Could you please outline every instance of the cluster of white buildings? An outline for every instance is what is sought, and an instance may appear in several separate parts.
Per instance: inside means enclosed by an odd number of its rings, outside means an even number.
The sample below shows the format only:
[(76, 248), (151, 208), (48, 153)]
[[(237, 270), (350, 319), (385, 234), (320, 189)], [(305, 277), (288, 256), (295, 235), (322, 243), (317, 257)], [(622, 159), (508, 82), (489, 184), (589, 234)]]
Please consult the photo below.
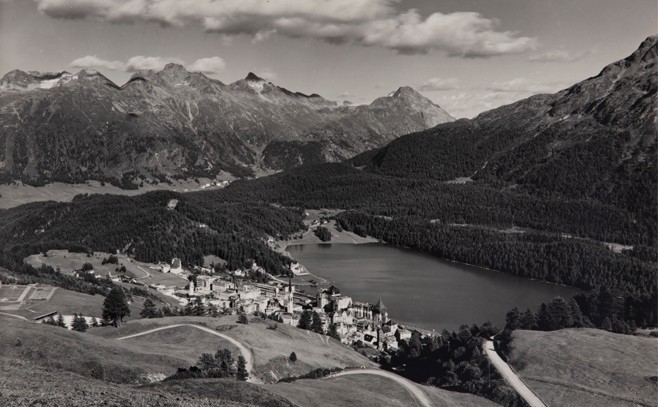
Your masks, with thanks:
[[(247, 274), (245, 270), (232, 271), (232, 276), (224, 275), (219, 276), (211, 275), (212, 270), (200, 269), (204, 274), (196, 275), (195, 282), (191, 281), (186, 289), (173, 292), (184, 304), (194, 299), (200, 299), (203, 304), (211, 304), (224, 312), (252, 314), (262, 314), (288, 325), (298, 326), (303, 312), (317, 313), (321, 320), (324, 333), (337, 335), (343, 343), (372, 347), (380, 350), (397, 349), (399, 341), (411, 339), (411, 331), (391, 320), (385, 307), (381, 300), (376, 304), (353, 302), (352, 298), (342, 295), (335, 286), (320, 290), (314, 297), (295, 291), (295, 286), (290, 283), (274, 285), (242, 282), (234, 277), (243, 277)], [(181, 274), (183, 270), (178, 259), (173, 259), (171, 264), (162, 263), (160, 271)], [(257, 270), (263, 270), (254, 263), (253, 268)]]
[(225, 312), (229, 312), (250, 314), (259, 313), (276, 317), (286, 323), (286, 315), (296, 315), (302, 312), (303, 304), (301, 300), (295, 301), (295, 287), (291, 285), (281, 288), (264, 284), (248, 283), (230, 278), (205, 275), (196, 275), (196, 284), (191, 280), (187, 289), (175, 292), (180, 297), (186, 296), (189, 300), (199, 298), (203, 304), (211, 304)]
[(340, 337), (342, 342), (349, 344), (355, 344), (372, 347), (380, 350), (397, 349), (399, 340), (410, 340), (411, 332), (390, 319), (386, 307), (380, 299), (375, 305), (369, 303), (353, 302), (350, 297), (342, 295), (336, 287), (332, 286), (327, 289), (319, 291), (316, 297), (316, 305), (314, 309), (321, 317), (325, 317), (333, 327), (333, 331)]

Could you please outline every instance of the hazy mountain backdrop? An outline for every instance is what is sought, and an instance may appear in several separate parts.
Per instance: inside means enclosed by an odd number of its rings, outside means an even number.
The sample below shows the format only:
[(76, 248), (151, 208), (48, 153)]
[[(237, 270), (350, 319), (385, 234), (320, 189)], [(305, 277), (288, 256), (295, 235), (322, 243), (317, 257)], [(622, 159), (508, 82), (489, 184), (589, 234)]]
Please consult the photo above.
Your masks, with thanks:
[(33, 185), (49, 181), (77, 182), (92, 179), (102, 180), (146, 178), (214, 176), (224, 170), (238, 176), (247, 176), (257, 172), (290, 168), (301, 164), (337, 161), (383, 145), (401, 135), (429, 128), (454, 119), (442, 109), (409, 87), (404, 87), (365, 106), (340, 105), (319, 96), (292, 92), (266, 81), (251, 73), (246, 78), (227, 85), (198, 73), (189, 73), (181, 65), (169, 64), (161, 72), (147, 71), (135, 73), (125, 85), (118, 86), (98, 72), (82, 70), (76, 74), (11, 71), (0, 80), (0, 180), (20, 179)]

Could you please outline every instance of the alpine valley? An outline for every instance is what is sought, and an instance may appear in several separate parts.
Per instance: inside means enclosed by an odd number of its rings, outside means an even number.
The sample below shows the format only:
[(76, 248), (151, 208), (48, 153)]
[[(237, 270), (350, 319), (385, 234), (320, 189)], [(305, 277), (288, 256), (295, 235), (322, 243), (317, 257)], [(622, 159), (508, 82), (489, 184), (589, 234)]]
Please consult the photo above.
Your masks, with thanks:
[[(0, 405), (34, 405), (49, 393), (64, 405), (73, 398), (83, 406), (102, 400), (121, 405), (377, 406), (382, 405), (461, 406), (654, 406), (658, 380), (655, 369), (658, 329), (658, 191), (657, 154), (658, 36), (650, 36), (630, 56), (606, 66), (599, 73), (554, 94), (536, 95), (483, 113), (472, 119), (457, 119), (407, 86), (367, 105), (355, 106), (286, 90), (252, 74), (228, 85), (170, 63), (161, 71), (139, 71), (122, 87), (96, 72), (61, 73), (9, 72), (0, 83), (0, 181), (38, 185), (55, 182), (108, 181), (129, 189), (138, 183), (230, 175), (236, 179), (224, 187), (192, 192), (161, 190), (130, 195), (80, 194), (68, 202), (40, 201), (0, 210), (0, 324), (0, 360), (7, 368), (0, 378)], [(460, 308), (493, 308), (492, 280), (503, 275), (520, 298), (536, 296), (511, 280), (574, 291), (573, 298), (551, 297), (500, 315), (500, 325), (466, 319), (453, 333), (393, 321), (396, 310), (380, 301), (347, 296), (368, 273), (417, 313), (433, 317), (430, 295), (456, 298), (450, 312), (459, 315)], [(395, 245), (396, 262), (377, 254), (384, 275), (365, 257), (330, 256), (333, 244), (305, 252), (318, 266), (331, 261), (348, 283), (336, 288), (331, 276), (307, 269), (287, 246), (325, 243), (377, 243), (369, 246), (382, 253)], [(450, 272), (456, 281), (462, 273), (477, 272), (484, 283), (447, 284), (446, 260), (461, 264)], [(78, 332), (66, 332), (65, 312)], [(422, 283), (432, 293), (416, 296)]]

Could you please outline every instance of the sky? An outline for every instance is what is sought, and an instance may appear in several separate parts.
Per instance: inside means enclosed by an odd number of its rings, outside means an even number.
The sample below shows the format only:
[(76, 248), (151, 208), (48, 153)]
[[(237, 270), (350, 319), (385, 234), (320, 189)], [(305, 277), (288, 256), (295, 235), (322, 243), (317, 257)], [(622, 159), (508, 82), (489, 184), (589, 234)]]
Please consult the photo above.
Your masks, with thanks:
[(0, 0), (0, 76), (14, 69), (75, 72), (84, 68), (97, 69), (121, 86), (137, 69), (161, 69), (167, 62), (175, 62), (228, 84), (246, 76), (249, 71), (290, 90), (319, 94), (330, 100), (368, 103), (403, 86), (412, 86), (456, 117), (472, 117), (484, 111), (539, 93), (552, 93), (598, 73), (605, 65), (631, 54), (645, 38), (658, 32), (658, 2), (654, 0), (230, 0)]

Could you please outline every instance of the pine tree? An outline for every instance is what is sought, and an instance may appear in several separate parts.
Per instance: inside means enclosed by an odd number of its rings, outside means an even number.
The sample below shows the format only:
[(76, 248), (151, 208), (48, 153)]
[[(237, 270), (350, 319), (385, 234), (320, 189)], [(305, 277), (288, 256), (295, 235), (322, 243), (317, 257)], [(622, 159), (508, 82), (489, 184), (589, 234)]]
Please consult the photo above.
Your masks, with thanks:
[(295, 352), (294, 351), (290, 353), (289, 359), (291, 362), (295, 362), (297, 360), (297, 356)]
[(537, 328), (536, 323), (536, 321), (534, 313), (529, 309), (527, 309), (523, 315), (521, 321), (521, 323), (522, 329), (529, 330), (533, 330)]
[(144, 302), (142, 311), (140, 312), (140, 316), (143, 318), (156, 318), (158, 313), (158, 311), (154, 303), (151, 299), (147, 298)]
[(303, 311), (300, 317), (298, 324), (298, 328), (307, 330), (311, 328), (311, 315), (309, 311), (305, 310), (306, 311)]
[(79, 332), (85, 332), (89, 327), (88, 323), (87, 323), (85, 318), (81, 315), (75, 314), (74, 317), (72, 325), (72, 329)]
[(550, 330), (550, 324), (549, 317), (546, 304), (542, 303), (538, 309), (536, 317), (537, 329), (542, 331), (546, 331)]
[(68, 328), (66, 324), (64, 319), (63, 314), (60, 313), (57, 320), (56, 325), (60, 327), (67, 328)]
[(573, 321), (571, 315), (571, 311), (568, 304), (563, 298), (558, 296), (556, 297), (548, 304), (547, 309), (549, 321), (548, 330), (557, 330), (567, 328), (573, 326)]
[(248, 324), (249, 321), (247, 315), (244, 313), (240, 313), (238, 317), (238, 323), (244, 324)]
[(246, 367), (246, 361), (244, 357), (239, 355), (237, 363), (237, 379), (241, 381), (245, 381), (249, 378), (249, 374)]
[(323, 334), (324, 332), (323, 326), (322, 322), (318, 313), (314, 311), (312, 314), (311, 330), (316, 333)]
[(122, 288), (117, 286), (110, 291), (105, 299), (103, 306), (103, 318), (111, 322), (116, 328), (119, 322), (123, 322), (123, 318), (130, 315), (130, 309), (127, 302), (125, 294)]
[(192, 315), (197, 316), (205, 316), (206, 310), (205, 312), (205, 307), (200, 297), (198, 297), (195, 302), (192, 308)]
[(98, 327), (100, 325), (96, 317), (94, 317), (96, 316), (92, 317), (92, 322), (91, 326), (94, 327)]
[(582, 327), (586, 326), (584, 317), (578, 304), (573, 297), (568, 303), (569, 307), (572, 321), (572, 327)]
[(515, 305), (506, 315), (506, 324), (505, 329), (508, 329), (513, 330), (521, 328), (521, 315), (519, 310)]
[(329, 328), (329, 336), (337, 340), (340, 340), (340, 336), (337, 329), (337, 325), (335, 324), (331, 324)]

